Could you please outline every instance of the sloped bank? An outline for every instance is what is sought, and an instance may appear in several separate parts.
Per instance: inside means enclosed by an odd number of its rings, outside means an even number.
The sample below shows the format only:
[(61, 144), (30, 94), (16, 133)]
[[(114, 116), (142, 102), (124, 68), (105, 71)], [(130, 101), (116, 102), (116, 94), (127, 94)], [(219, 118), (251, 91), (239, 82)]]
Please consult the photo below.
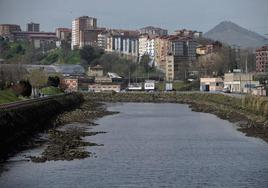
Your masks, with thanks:
[(73, 109), (79, 106), (84, 100), (81, 94), (74, 93), (71, 94), (54, 97), (48, 100), (40, 101), (30, 104), (22, 106), (16, 108), (1, 110), (0, 113), (0, 160), (3, 160), (17, 151), (23, 149), (27, 143), (30, 138), (37, 133), (45, 130), (52, 127), (55, 120), (58, 115), (64, 111)]
[(220, 94), (194, 93), (186, 93), (180, 93), (91, 93), (85, 94), (85, 100), (89, 100), (88, 99), (101, 102), (147, 102), (162, 103), (166, 102), (175, 103), (182, 103), (189, 104), (193, 111), (203, 112), (210, 113), (214, 114), (223, 119), (226, 119), (238, 125), (240, 131), (244, 132), (247, 136), (258, 137), (268, 142), (268, 97), (262, 97), (248, 96), (240, 98), (237, 98)]

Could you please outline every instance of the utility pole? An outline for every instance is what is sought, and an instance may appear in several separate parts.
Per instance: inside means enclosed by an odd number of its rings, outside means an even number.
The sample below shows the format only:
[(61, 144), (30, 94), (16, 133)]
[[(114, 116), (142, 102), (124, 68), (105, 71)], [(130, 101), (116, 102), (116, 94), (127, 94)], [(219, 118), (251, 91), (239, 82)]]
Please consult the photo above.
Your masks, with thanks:
[(246, 53), (245, 67), (245, 72), (248, 73), (248, 54)]

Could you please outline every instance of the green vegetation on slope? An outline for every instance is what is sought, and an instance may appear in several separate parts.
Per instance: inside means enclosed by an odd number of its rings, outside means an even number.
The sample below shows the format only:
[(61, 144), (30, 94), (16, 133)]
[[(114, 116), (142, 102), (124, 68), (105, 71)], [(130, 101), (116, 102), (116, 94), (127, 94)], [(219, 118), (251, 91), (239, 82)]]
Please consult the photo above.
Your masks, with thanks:
[(19, 97), (17, 97), (15, 93), (9, 90), (4, 90), (0, 91), (0, 104), (6, 103), (13, 102), (21, 100)]
[(50, 86), (51, 87), (46, 87), (41, 89), (41, 93), (43, 93), (45, 95), (54, 95), (63, 93), (64, 92), (60, 89), (56, 87)]
[[(200, 87), (199, 81), (189, 82), (180, 81), (177, 81), (173, 82), (173, 89), (177, 91), (199, 91), (199, 87)], [(160, 91), (164, 91), (165, 89), (165, 82), (158, 82), (160, 83), (156, 83), (156, 88)]]
[(9, 42), (1, 38), (0, 39), (0, 58), (9, 59), (17, 59), (22, 56), (26, 53), (26, 45), (28, 45), (24, 42)]
[(19, 62), (23, 64), (40, 64), (49, 65), (54, 63), (71, 64), (79, 64), (80, 62), (80, 50), (71, 50), (70, 46), (69, 44), (65, 44), (62, 48), (55, 48), (55, 46), (51, 46), (47, 47), (49, 49), (38, 48), (40, 49), (35, 49), (32, 43), (31, 42), (23, 41), (10, 42), (10, 41), (0, 37), (0, 58), (6, 59), (5, 60), (9, 63), (17, 63)]
[(62, 49), (54, 49), (44, 55), (40, 61), (41, 64), (43, 64), (47, 65), (55, 63), (66, 64), (79, 64), (81, 59), (80, 57), (79, 50), (67, 51), (69, 52), (67, 52)]
[(41, 93), (43, 93), (45, 95), (55, 95), (63, 93), (63, 91), (59, 88), (51, 86), (47, 87), (45, 87), (41, 89)]

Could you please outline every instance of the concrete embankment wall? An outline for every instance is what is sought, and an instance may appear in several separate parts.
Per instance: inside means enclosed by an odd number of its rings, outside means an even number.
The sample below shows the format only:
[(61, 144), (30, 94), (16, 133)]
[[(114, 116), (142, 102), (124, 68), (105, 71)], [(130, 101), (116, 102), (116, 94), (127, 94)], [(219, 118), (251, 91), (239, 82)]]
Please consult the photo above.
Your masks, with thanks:
[(51, 127), (54, 121), (58, 114), (62, 113), (63, 111), (70, 110), (76, 107), (82, 103), (84, 99), (81, 94), (70, 94), (54, 97), (48, 100), (40, 101), (21, 106), (8, 109), (0, 109), (0, 159), (6, 158), (8, 153), (11, 153), (21, 148), (23, 144), (25, 144), (27, 140), (37, 133)]

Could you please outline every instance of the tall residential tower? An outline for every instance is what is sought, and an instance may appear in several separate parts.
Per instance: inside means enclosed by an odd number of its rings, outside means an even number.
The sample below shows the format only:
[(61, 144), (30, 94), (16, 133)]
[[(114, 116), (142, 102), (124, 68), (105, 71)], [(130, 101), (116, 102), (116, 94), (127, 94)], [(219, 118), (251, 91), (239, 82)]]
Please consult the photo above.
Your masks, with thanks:
[(28, 23), (27, 26), (27, 32), (40, 32), (40, 24), (39, 23), (35, 23), (31, 22), (32, 23)]
[[(94, 40), (95, 37), (97, 41), (97, 34), (94, 34), (96, 32), (94, 32), (97, 28), (97, 19), (92, 17), (84, 16), (77, 18), (76, 19), (72, 21), (72, 41), (71, 45), (72, 49), (76, 48), (80, 48), (84, 46), (86, 44), (88, 44), (88, 42), (84, 40), (87, 38)], [(86, 35), (90, 36), (88, 37), (84, 36)], [(89, 40), (89, 45), (90, 43), (90, 41)], [(94, 36), (96, 35), (96, 37)], [(93, 32), (90, 32), (91, 31)]]

